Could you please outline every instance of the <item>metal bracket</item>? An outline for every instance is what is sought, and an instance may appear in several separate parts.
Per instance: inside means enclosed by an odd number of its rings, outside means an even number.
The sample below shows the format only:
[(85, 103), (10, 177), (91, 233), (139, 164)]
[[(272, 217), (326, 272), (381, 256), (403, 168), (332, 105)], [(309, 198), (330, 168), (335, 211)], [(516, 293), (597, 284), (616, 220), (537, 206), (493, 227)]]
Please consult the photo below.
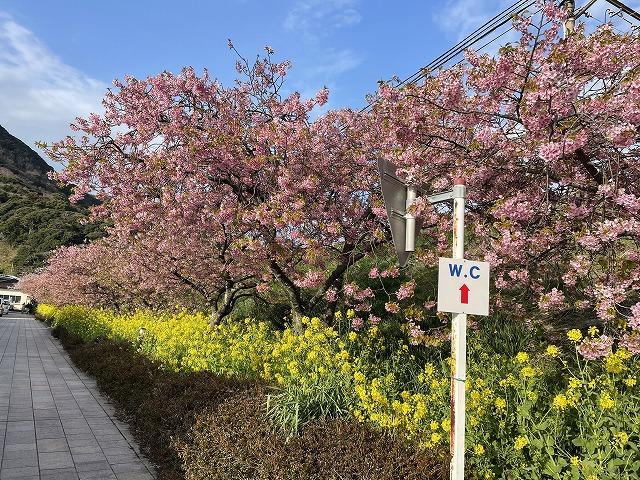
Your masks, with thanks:
[(454, 192), (452, 191), (447, 191), (449, 192), (445, 192), (428, 196), (427, 199), (431, 204), (436, 204), (446, 202), (454, 199)]
[[(432, 204), (436, 204), (441, 203), (452, 200), (456, 198), (456, 191), (452, 190), (428, 196), (427, 195), (427, 200)], [(397, 177), (388, 173), (389, 172), (384, 172), (384, 177), (389, 179), (405, 187), (408, 185)], [(416, 187), (416, 192), (418, 196), (426, 196), (426, 190)], [(395, 210), (394, 213), (404, 216), (405, 212), (401, 213)]]

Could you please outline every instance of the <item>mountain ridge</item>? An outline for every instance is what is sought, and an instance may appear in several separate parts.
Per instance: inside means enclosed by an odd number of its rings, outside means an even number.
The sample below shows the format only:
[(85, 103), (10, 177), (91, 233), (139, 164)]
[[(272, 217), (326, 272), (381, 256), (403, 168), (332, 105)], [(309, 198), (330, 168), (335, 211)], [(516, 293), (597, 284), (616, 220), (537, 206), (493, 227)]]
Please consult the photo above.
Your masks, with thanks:
[(87, 206), (97, 203), (94, 197), (89, 197), (78, 204), (71, 204), (68, 199), (70, 188), (60, 186), (48, 176), (54, 169), (35, 151), (0, 125), (0, 257), (0, 273), (18, 274), (28, 272), (41, 267), (53, 250), (61, 246), (82, 243), (102, 235), (102, 226), (86, 223), (88, 213)]
[(34, 189), (52, 193), (62, 190), (49, 178), (48, 174), (54, 170), (39, 154), (20, 139), (12, 135), (0, 124), (0, 174), (28, 187)]

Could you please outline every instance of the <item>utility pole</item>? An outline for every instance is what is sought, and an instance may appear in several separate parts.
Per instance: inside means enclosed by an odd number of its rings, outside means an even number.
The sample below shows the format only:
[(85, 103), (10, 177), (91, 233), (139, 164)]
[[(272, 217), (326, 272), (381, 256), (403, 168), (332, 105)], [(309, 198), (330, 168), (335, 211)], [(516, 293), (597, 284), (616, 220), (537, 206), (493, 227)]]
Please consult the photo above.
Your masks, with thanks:
[(564, 38), (566, 38), (575, 31), (575, 0), (567, 0), (565, 6), (567, 14), (567, 17), (564, 23)]

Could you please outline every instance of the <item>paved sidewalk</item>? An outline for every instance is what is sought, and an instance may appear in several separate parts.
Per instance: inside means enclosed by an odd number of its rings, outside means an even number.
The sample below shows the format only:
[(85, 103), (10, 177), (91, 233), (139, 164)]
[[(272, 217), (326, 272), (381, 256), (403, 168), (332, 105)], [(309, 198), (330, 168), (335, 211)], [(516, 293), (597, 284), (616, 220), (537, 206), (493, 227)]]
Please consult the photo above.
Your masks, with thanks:
[(89, 479), (147, 480), (155, 478), (152, 467), (141, 455), (126, 426), (114, 418), (114, 410), (98, 391), (93, 380), (75, 368), (57, 340), (50, 335), (50, 329), (30, 316), (12, 312), (0, 318), (0, 439), (2, 446), (0, 453), (0, 479), (80, 480)]

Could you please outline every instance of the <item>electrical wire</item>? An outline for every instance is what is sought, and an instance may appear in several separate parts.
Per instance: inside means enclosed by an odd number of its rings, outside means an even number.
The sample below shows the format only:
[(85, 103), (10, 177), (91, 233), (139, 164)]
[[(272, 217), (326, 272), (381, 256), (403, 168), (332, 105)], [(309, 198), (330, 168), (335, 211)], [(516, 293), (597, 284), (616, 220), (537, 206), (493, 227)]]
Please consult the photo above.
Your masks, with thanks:
[[(495, 16), (459, 42), (413, 74), (398, 83), (395, 88), (408, 84), (414, 84), (427, 77), (431, 71), (438, 70), (462, 53), (488, 36), (512, 20), (514, 16), (522, 13), (535, 4), (537, 0), (519, 0)], [(640, 14), (618, 0), (605, 0), (636, 19), (640, 19)], [(591, 0), (576, 12), (576, 19), (588, 13), (589, 9), (595, 4), (597, 0)], [(481, 46), (477, 50), (481, 50), (513, 30), (513, 26)], [(373, 99), (357, 112), (363, 113), (369, 110), (377, 100)], [(557, 6), (563, 6), (567, 0), (560, 0)], [(542, 10), (538, 9), (534, 14), (534, 16)], [(454, 64), (459, 65), (463, 60)]]
[(640, 13), (639, 13), (622, 2), (618, 0), (605, 0), (605, 1), (631, 16), (632, 17), (637, 20), (640, 21)]
[[(535, 0), (520, 0), (498, 14), (473, 32), (460, 42), (449, 49), (425, 66), (413, 74), (397, 84), (396, 88), (400, 87), (406, 84), (416, 83), (427, 76), (429, 72), (441, 68), (453, 59), (478, 42), (490, 35), (498, 29), (512, 20), (514, 16), (520, 14), (536, 3)], [(374, 100), (361, 109), (358, 113), (363, 113), (372, 107), (376, 100)], [(560, 5), (564, 4), (566, 0), (561, 0)], [(499, 38), (503, 35), (501, 35), (495, 38)]]
[(491, 19), (473, 32), (460, 42), (449, 49), (425, 66), (399, 84), (399, 86), (417, 81), (417, 77), (421, 77), (424, 70), (432, 70), (437, 65), (444, 63), (454, 56), (459, 54), (494, 30), (512, 19), (514, 15), (519, 14), (535, 2), (532, 0), (520, 0)]

